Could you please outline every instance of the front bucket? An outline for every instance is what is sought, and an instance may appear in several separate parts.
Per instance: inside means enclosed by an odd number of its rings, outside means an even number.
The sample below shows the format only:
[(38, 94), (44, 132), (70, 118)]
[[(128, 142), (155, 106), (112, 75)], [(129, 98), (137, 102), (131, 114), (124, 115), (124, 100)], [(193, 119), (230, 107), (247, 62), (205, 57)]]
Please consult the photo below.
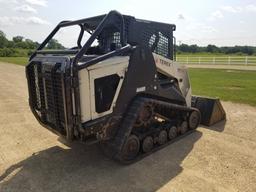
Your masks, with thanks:
[(219, 99), (213, 98), (209, 98), (197, 96), (192, 96), (192, 107), (194, 107), (200, 110), (201, 114), (201, 124), (203, 125), (210, 126), (221, 121), (226, 119), (226, 114), (221, 104)]

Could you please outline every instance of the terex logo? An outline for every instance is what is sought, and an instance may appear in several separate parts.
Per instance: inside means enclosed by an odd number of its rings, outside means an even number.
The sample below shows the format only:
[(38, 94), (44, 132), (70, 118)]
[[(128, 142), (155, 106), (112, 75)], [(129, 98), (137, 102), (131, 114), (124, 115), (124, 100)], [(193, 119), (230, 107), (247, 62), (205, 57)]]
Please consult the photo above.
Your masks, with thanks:
[(160, 59), (160, 63), (169, 67), (171, 66), (171, 63), (164, 60)]
[(167, 67), (171, 67), (172, 63), (164, 60), (160, 58), (155, 57), (155, 63), (157, 64), (161, 64), (167, 66)]

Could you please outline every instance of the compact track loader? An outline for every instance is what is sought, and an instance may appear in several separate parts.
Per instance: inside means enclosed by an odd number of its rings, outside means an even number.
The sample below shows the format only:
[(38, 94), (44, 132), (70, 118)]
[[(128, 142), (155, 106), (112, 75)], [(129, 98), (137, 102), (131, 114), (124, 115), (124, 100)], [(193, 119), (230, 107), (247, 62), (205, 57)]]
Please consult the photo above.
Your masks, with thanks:
[[(39, 47), (31, 57), (26, 69), (29, 94), (29, 104), (34, 115), (43, 126), (68, 140), (79, 140), (89, 144), (99, 142), (105, 153), (113, 158), (125, 163), (130, 163), (186, 135), (198, 127), (201, 122), (208, 126), (225, 118), (225, 113), (219, 101), (214, 99), (192, 96), (190, 83), (187, 68), (175, 62), (175, 40), (173, 34), (176, 25), (137, 19), (131, 16), (123, 15), (113, 10), (109, 14), (75, 21), (63, 21), (56, 27)], [(44, 48), (60, 29), (75, 25), (79, 26), (80, 33), (77, 39), (77, 46), (63, 50), (48, 50)], [(91, 36), (82, 46), (81, 42), (86, 32)]]

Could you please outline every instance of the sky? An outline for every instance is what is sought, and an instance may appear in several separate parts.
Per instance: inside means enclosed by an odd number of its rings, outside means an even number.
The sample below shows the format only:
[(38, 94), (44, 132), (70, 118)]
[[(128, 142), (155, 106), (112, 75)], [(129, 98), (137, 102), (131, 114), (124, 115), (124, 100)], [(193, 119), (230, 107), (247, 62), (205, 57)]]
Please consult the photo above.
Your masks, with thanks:
[[(174, 0), (87, 0), (0, 0), (0, 28), (7, 36), (10, 40), (14, 36), (20, 35), (38, 42), (42, 42), (58, 23), (63, 20), (75, 20), (103, 14), (107, 13), (111, 10), (116, 10), (124, 14), (135, 16), (136, 18), (156, 21), (174, 24), (176, 25), (176, 30), (174, 34), (177, 40), (177, 44), (196, 44), (201, 46), (205, 46), (209, 44), (214, 44), (218, 46), (223, 46), (246, 45), (256, 46), (256, 0)], [(64, 29), (55, 37), (66, 46), (70, 47), (75, 43), (77, 27), (70, 29)]]

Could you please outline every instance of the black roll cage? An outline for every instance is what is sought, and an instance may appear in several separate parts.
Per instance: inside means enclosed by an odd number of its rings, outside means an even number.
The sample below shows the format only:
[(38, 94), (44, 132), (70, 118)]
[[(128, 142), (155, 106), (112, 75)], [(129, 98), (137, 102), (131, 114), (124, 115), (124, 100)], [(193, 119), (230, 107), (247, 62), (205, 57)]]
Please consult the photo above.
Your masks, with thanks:
[[(82, 57), (87, 51), (94, 41), (104, 28), (105, 27), (110, 24), (115, 24), (116, 19), (120, 20), (121, 25), (120, 30), (120, 42), (122, 46), (123, 47), (119, 49), (100, 56), (93, 60), (94, 61), (98, 61), (98, 62), (111, 56), (120, 54), (124, 52), (125, 52), (131, 48), (131, 46), (126, 46), (127, 44), (127, 38), (125, 34), (125, 24), (124, 20), (123, 15), (116, 11), (110, 11), (107, 15), (103, 15), (101, 16), (84, 19), (73, 21), (63, 21), (58, 24), (55, 28), (48, 36), (31, 56), (30, 61), (39, 53), (40, 54), (76, 54), (75, 58), (74, 56), (73, 64), (77, 64)], [(61, 28), (67, 27), (69, 26), (73, 26), (75, 25), (79, 25), (81, 29), (77, 41), (78, 49), (72, 50), (42, 50), (47, 44)], [(84, 45), (82, 47), (81, 43), (84, 33), (84, 31), (86, 31), (91, 34), (91, 35)], [(83, 64), (79, 66), (79, 68), (83, 68), (88, 67), (88, 64), (91, 65), (92, 61), (88, 62), (90, 63), (83, 63)], [(87, 22), (91, 21), (89, 20), (95, 20), (95, 25), (90, 26)], [(96, 20), (94, 19), (98, 19), (103, 18), (98, 24)], [(92, 32), (91, 30), (92, 28), (96, 29)]]
[[(85, 68), (96, 63), (104, 59), (114, 56), (122, 54), (129, 51), (132, 47), (131, 45), (143, 44), (143, 38), (145, 40), (143, 36), (141, 36), (141, 31), (148, 30), (146, 26), (150, 25), (155, 26), (150, 28), (151, 31), (155, 27), (156, 31), (160, 30), (169, 31), (171, 34), (170, 39), (172, 39), (173, 43), (169, 43), (168, 50), (169, 48), (168, 58), (175, 60), (175, 38), (172, 32), (176, 29), (175, 25), (137, 19), (131, 16), (124, 15), (114, 10), (105, 15), (102, 15), (74, 21), (64, 21), (60, 22), (48, 36), (31, 56), (30, 61), (38, 54), (71, 54), (75, 55), (72, 62), (73, 65), (80, 69)], [(116, 26), (116, 23), (121, 24), (118, 27), (120, 31), (120, 40), (121, 48), (117, 48), (116, 50), (100, 55), (96, 58), (91, 61), (87, 62), (77, 65), (80, 60), (83, 56), (88, 50), (91, 46), (97, 37), (98, 38), (103, 29), (109, 25)], [(43, 49), (60, 29), (66, 27), (75, 25), (80, 26), (80, 32), (77, 41), (77, 47), (67, 50), (43, 50)], [(85, 31), (91, 35), (84, 45), (80, 45)], [(132, 18), (139, 25), (134, 24), (130, 32), (127, 26), (127, 22)], [(149, 37), (146, 37), (146, 44), (148, 43)], [(150, 33), (154, 33), (154, 30), (150, 32)], [(129, 31), (129, 38), (127, 32)], [(126, 43), (129, 42), (129, 44)]]

